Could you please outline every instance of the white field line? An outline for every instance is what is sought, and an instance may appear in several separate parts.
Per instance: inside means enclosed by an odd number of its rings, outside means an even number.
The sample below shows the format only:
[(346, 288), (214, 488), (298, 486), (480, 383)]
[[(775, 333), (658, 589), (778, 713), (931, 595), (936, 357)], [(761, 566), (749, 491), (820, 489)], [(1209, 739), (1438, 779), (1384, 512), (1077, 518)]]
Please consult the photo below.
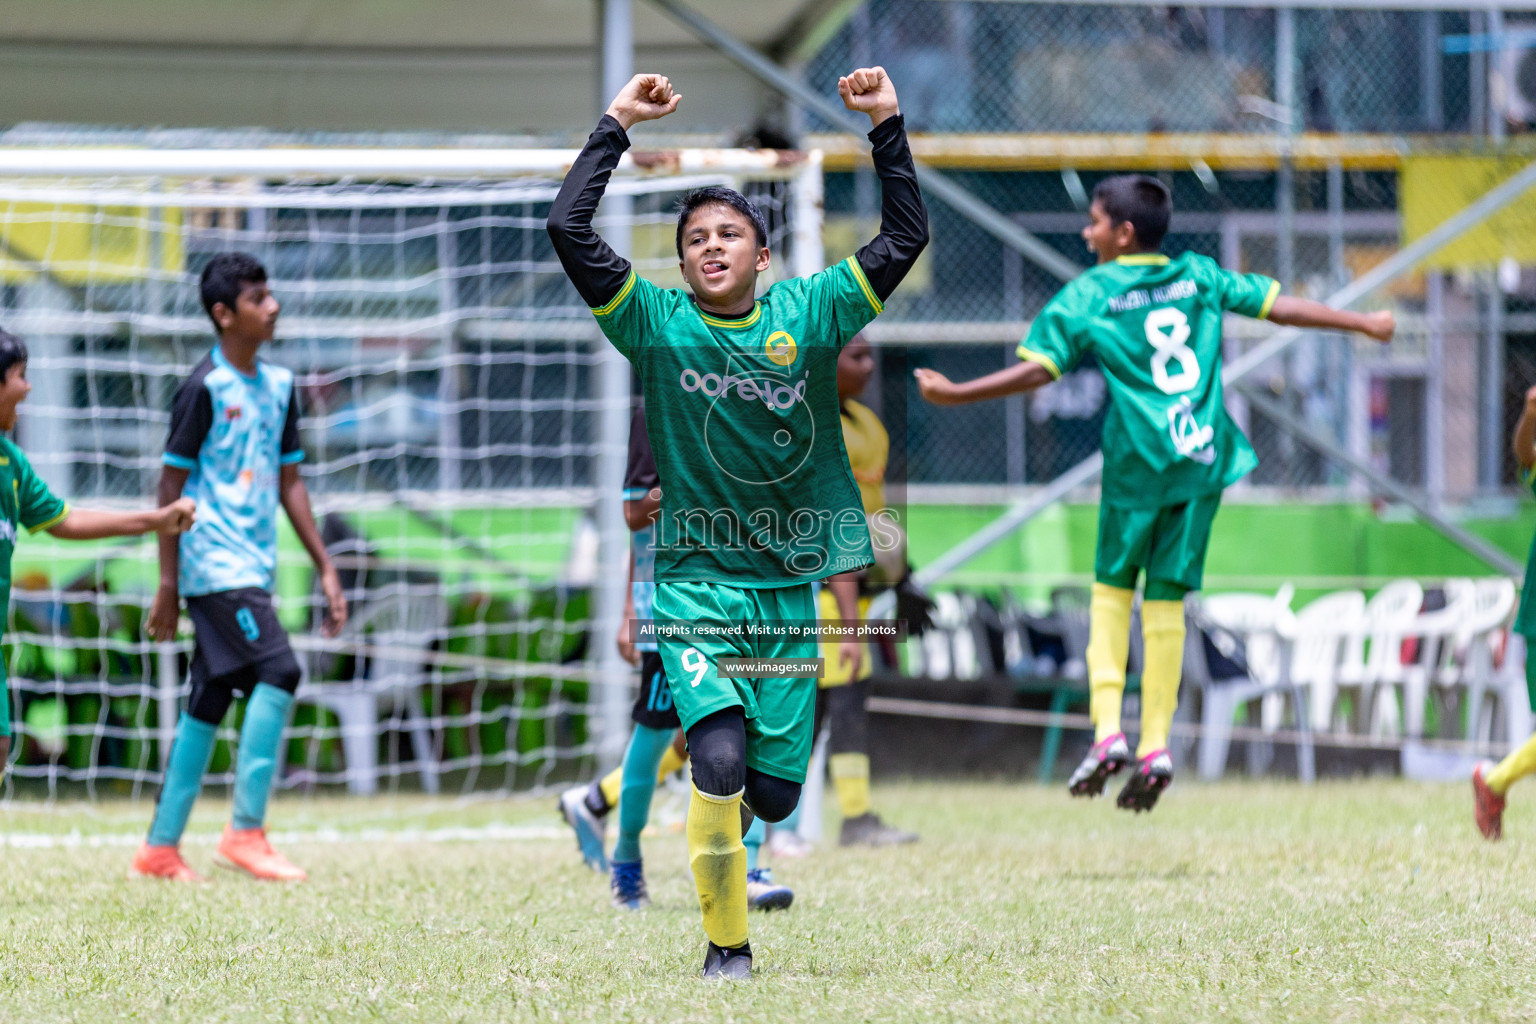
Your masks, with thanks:
[[(570, 829), (554, 826), (518, 826), (503, 824), (489, 824), (484, 826), (398, 829), (370, 828), (353, 830), (331, 829), (271, 832), (268, 839), (280, 844), (307, 845), (333, 845), (363, 843), (445, 843), (516, 842), (570, 839)], [(85, 834), (75, 830), (67, 833), (0, 832), (0, 848), (26, 849), (131, 848), (142, 842), (144, 833), (140, 830), (130, 833), (107, 833)], [(182, 841), (193, 845), (210, 846), (217, 844), (219, 833), (197, 832), (186, 835)]]

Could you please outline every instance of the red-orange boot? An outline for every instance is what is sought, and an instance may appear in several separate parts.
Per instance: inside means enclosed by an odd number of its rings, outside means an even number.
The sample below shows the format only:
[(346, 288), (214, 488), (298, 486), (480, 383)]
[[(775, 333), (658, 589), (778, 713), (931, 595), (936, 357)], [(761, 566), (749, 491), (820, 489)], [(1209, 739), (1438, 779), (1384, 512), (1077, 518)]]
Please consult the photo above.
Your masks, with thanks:
[(238, 830), (227, 824), (217, 849), (220, 866), (242, 870), (259, 879), (289, 882), (307, 881), (306, 873), (274, 850), (266, 839), (265, 830), (261, 828)]
[(145, 842), (136, 850), (129, 873), (129, 878), (156, 878), (185, 883), (199, 883), (207, 881), (187, 865), (180, 855), (178, 846), (153, 846)]
[(1502, 814), (1505, 808), (1505, 798), (1490, 789), (1485, 779), (1494, 766), (1489, 762), (1485, 761), (1477, 765), (1472, 776), (1472, 784), (1474, 795), (1474, 815), (1476, 824), (1483, 837), (1490, 840), (1500, 840), (1502, 833)]

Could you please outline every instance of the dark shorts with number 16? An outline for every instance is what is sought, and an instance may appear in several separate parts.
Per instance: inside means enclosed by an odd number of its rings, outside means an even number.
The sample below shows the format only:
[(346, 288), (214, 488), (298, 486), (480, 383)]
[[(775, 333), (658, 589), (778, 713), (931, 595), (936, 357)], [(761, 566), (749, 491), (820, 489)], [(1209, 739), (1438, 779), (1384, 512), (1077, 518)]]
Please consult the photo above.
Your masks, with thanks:
[(666, 678), (664, 667), (660, 654), (654, 651), (644, 651), (642, 655), (640, 670), (641, 679), (639, 691), (632, 713), (633, 720), (636, 724), (654, 729), (675, 729), (680, 727), (680, 722)]
[(276, 616), (270, 593), (262, 588), (243, 588), (204, 595), (190, 596), (186, 599), (188, 613), (194, 625), (195, 643), (190, 672), (194, 685), (219, 679), (232, 688), (246, 692), (263, 678), (263, 671), (271, 673), (298, 667), (290, 646), (288, 636)]

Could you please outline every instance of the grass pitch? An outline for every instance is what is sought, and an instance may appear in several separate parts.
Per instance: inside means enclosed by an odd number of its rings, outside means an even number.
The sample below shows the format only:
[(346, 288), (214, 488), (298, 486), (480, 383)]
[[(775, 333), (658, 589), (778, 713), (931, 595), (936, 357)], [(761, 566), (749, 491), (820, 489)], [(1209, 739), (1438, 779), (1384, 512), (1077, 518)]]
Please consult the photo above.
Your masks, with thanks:
[[(1017, 785), (876, 785), (880, 810), (925, 837), (915, 848), (847, 851), (825, 843), (811, 859), (774, 865), (798, 898), (789, 912), (752, 916), (756, 977), (749, 985), (707, 986), (696, 977), (704, 947), (680, 834), (647, 838), (647, 867), (655, 907), (638, 915), (609, 909), (604, 880), (582, 868), (547, 799), (467, 803), (405, 799), (276, 800), (273, 829), (301, 834), (281, 845), (314, 879), (293, 888), (259, 884), (220, 871), (202, 888), (124, 881), (128, 859), (151, 811), (147, 803), (0, 808), (0, 996), (7, 1020), (284, 1021), (861, 1021), (1536, 1020), (1536, 810), (1515, 799), (1503, 844), (1484, 843), (1471, 825), (1467, 788), (1380, 781), (1203, 785), (1177, 783), (1152, 816), (1131, 817), (1108, 802), (1072, 803), (1062, 789)], [(210, 802), (195, 819), (187, 859), (212, 874), (212, 837), (227, 809)]]

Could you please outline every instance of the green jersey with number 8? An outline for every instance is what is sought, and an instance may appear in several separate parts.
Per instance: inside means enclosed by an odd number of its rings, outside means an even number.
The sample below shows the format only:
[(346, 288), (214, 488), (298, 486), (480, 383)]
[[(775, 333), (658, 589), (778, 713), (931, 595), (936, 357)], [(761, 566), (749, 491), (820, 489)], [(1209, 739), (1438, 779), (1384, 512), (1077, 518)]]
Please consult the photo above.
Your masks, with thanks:
[(1176, 505), (1225, 488), (1258, 465), (1253, 448), (1225, 410), (1221, 380), (1222, 316), (1227, 311), (1254, 318), (1266, 318), (1279, 292), (1279, 283), (1263, 275), (1228, 272), (1208, 257), (1187, 253), (1171, 258), (1156, 253), (1126, 256), (1091, 268), (1060, 291), (1041, 312), (1017, 352), (1022, 359), (1039, 363), (1058, 379), (1091, 351), (1109, 384), (1110, 406), (1101, 437), (1104, 456), (1102, 501), (1121, 507), (1158, 507)]

